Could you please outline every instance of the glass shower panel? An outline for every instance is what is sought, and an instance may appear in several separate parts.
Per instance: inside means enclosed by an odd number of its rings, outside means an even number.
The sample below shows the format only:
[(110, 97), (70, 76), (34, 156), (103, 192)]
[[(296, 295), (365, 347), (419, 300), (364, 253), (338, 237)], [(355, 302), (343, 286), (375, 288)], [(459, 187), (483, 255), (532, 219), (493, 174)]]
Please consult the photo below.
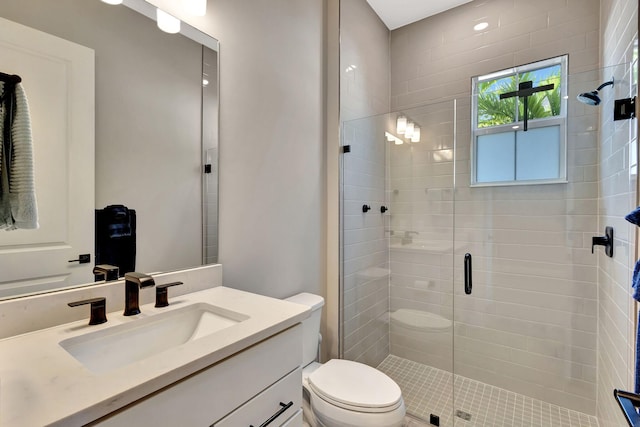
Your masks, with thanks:
[(341, 355), (345, 358), (377, 367), (389, 354), (388, 310), (389, 306), (389, 254), (387, 244), (388, 236), (385, 226), (386, 214), (382, 212), (382, 206), (386, 208), (385, 193), (385, 164), (388, 148), (384, 132), (388, 129), (389, 116), (383, 115), (345, 122), (342, 128), (343, 153), (342, 158), (341, 249), (341, 294), (340, 321)]
[[(440, 417), (442, 426), (453, 419), (453, 366), (453, 263), (454, 101), (449, 101), (394, 113), (345, 122), (342, 129), (342, 265), (341, 340), (343, 357), (378, 367), (400, 385), (409, 413), (428, 422), (431, 415)], [(404, 125), (405, 120), (414, 135), (398, 132), (398, 122)]]

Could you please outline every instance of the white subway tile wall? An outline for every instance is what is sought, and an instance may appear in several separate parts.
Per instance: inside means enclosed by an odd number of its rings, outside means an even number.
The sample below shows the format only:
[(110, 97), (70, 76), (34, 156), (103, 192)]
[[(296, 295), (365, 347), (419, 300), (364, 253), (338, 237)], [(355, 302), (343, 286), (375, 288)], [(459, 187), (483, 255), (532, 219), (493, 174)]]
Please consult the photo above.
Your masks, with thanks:
[[(433, 102), (440, 99), (465, 98), (470, 95), (471, 85), (470, 77), (565, 54), (570, 54), (569, 67), (570, 74), (599, 68), (598, 41), (600, 2), (596, 0), (544, 0), (533, 2), (529, 0), (493, 0), (466, 4), (391, 32), (391, 112)], [(477, 32), (471, 27), (480, 20), (487, 21), (490, 26), (485, 30)]]
[[(383, 127), (374, 120), (364, 119), (345, 123), (343, 127), (343, 143), (351, 147), (351, 151), (343, 155), (343, 301), (342, 305), (343, 325), (343, 349), (345, 358), (376, 366), (389, 354), (389, 330), (388, 325), (389, 289), (388, 240), (385, 235), (384, 217), (379, 208), (384, 205), (385, 189), (385, 146), (381, 141), (384, 137)], [(368, 205), (372, 209), (363, 213), (363, 205)]]
[[(612, 122), (613, 99), (635, 96), (638, 89), (634, 87), (630, 64), (633, 60), (634, 43), (637, 43), (638, 2), (623, 0), (601, 0), (601, 59), (604, 66), (620, 64), (613, 90), (601, 94), (606, 95), (601, 106), (599, 153), (599, 228), (601, 232), (607, 224), (615, 228), (614, 258), (609, 258), (599, 253), (598, 258), (599, 313), (598, 320), (598, 378), (597, 415), (602, 427), (615, 427), (627, 424), (612, 396), (612, 389), (617, 388), (633, 391), (634, 359), (635, 304), (630, 295), (630, 285), (635, 257), (635, 228), (623, 219), (624, 215), (635, 208), (637, 177), (630, 169), (630, 156), (634, 156), (637, 145), (636, 134), (636, 120)], [(611, 74), (605, 71), (601, 76), (603, 82), (611, 78)]]
[[(342, 156), (342, 200), (343, 295), (341, 307), (343, 320), (341, 336), (344, 358), (376, 366), (389, 354), (389, 329), (388, 325), (389, 285), (388, 245), (385, 234), (384, 217), (379, 210), (385, 199), (385, 169), (384, 122), (374, 120), (349, 121), (354, 119), (387, 113), (389, 109), (389, 31), (365, 0), (350, 0), (341, 2), (341, 56), (340, 60), (341, 94), (342, 144), (351, 146), (351, 152)], [(369, 205), (372, 209), (366, 213), (362, 212), (362, 205)]]

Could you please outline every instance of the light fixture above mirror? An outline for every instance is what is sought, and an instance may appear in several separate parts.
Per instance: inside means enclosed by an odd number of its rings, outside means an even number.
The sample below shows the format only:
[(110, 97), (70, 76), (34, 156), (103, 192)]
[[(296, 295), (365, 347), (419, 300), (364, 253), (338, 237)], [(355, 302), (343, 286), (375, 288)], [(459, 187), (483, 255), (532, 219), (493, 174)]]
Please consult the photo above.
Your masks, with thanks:
[(159, 29), (167, 33), (172, 34), (180, 33), (181, 21), (168, 13), (164, 11), (157, 7), (156, 11), (156, 15), (157, 25)]

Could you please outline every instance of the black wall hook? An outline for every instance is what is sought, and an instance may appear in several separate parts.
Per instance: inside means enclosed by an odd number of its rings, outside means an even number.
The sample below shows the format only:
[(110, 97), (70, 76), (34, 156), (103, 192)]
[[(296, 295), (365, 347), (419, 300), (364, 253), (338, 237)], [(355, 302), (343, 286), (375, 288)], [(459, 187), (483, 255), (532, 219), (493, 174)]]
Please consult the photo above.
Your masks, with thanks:
[(594, 245), (600, 245), (605, 247), (605, 254), (610, 257), (613, 257), (613, 252), (614, 232), (613, 227), (607, 226), (605, 229), (605, 236), (596, 236), (592, 237), (592, 253), (594, 253)]

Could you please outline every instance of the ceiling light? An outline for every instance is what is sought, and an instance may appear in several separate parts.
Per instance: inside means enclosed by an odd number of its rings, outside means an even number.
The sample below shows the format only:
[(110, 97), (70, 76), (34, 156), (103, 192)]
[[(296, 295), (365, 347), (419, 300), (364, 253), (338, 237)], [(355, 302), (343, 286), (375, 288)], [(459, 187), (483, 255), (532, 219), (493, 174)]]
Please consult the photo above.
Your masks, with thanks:
[(472, 28), (476, 31), (480, 31), (484, 30), (489, 27), (489, 24), (486, 22), (481, 22), (477, 24)]
[(157, 24), (158, 28), (165, 32), (172, 34), (178, 33), (180, 30), (180, 20), (158, 8), (156, 16), (157, 16)]
[(413, 134), (411, 138), (411, 142), (420, 142), (420, 135), (421, 137), (420, 127), (416, 125), (415, 125), (413, 130)]
[(397, 133), (401, 135), (405, 133), (407, 125), (407, 117), (402, 115), (397, 118)]
[(118, 5), (123, 3), (123, 0), (100, 0), (103, 2), (112, 5)]
[(195, 16), (205, 16), (207, 7), (207, 0), (183, 0), (183, 5), (187, 12)]

